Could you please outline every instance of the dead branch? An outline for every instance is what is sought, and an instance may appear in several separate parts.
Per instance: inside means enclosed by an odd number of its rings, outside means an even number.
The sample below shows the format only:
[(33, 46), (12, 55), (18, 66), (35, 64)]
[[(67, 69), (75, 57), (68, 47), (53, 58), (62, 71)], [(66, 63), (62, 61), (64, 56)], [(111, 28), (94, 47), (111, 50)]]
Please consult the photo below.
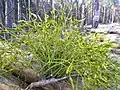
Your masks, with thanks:
[(72, 76), (68, 76), (61, 78), (57, 79), (53, 78), (48, 80), (44, 80), (36, 82), (31, 83), (25, 90), (31, 90), (33, 88), (38, 87), (42, 87), (46, 85), (51, 84), (65, 80), (69, 79), (69, 77), (77, 77), (79, 75), (70, 75)]

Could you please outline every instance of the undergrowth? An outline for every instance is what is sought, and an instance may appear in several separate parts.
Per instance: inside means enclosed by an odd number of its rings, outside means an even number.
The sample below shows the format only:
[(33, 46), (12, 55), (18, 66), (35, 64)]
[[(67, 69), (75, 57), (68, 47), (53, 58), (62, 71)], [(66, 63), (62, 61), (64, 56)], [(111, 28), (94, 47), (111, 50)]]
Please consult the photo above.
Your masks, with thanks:
[[(113, 63), (114, 61), (108, 57), (109, 55), (108, 48), (112, 45), (108, 42), (104, 42), (100, 43), (98, 39), (99, 39), (97, 34), (89, 34), (91, 35), (84, 34), (79, 30), (79, 26), (80, 20), (76, 20), (74, 19), (70, 16), (66, 16), (63, 11), (64, 10), (59, 10), (56, 16), (53, 10), (52, 13), (53, 15), (49, 16), (46, 14), (44, 14), (44, 20), (39, 16), (31, 13), (31, 19), (32, 20), (28, 21), (21, 20), (15, 27), (11, 29), (7, 29), (11, 35), (11, 39), (9, 40), (3, 41), (2, 39), (1, 43), (3, 43), (7, 45), (8, 46), (2, 45), (5, 47), (1, 47), (0, 64), (0, 69), (3, 70), (10, 70), (6, 67), (15, 67), (11, 69), (13, 70), (15, 68), (20, 68), (16, 65), (21, 62), (24, 67), (29, 67), (37, 71), (41, 76), (45, 78), (49, 78), (51, 76), (57, 78), (66, 76), (70, 76), (74, 74), (77, 75), (82, 78), (82, 87), (79, 89), (86, 90), (94, 90), (99, 87), (104, 87), (102, 88), (107, 89), (109, 85), (114, 84), (117, 86), (118, 80), (118, 76), (119, 72), (118, 63)], [(71, 76), (70, 80), (73, 86), (73, 88), (75, 88), (73, 84), (73, 79)]]

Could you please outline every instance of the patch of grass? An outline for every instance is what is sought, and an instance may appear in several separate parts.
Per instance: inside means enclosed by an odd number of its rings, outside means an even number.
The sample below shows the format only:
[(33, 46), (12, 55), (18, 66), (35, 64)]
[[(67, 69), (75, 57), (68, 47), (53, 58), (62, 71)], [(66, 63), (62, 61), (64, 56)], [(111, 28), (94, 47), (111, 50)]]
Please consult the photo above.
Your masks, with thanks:
[[(40, 17), (33, 14), (31, 15), (35, 18), (29, 21), (25, 21), (21, 20), (17, 26), (13, 28), (13, 31), (19, 33), (19, 37), (14, 35), (17, 35), (13, 33), (12, 34), (13, 39), (15, 37), (16, 41), (11, 43), (9, 43), (12, 48), (12, 50), (19, 50), (19, 52), (17, 53), (13, 52), (16, 56), (16, 58), (9, 58), (12, 62), (16, 59), (15, 63), (16, 62), (19, 62), (23, 64), (23, 66), (30, 67), (36, 70), (42, 76), (46, 78), (51, 76), (58, 78), (58, 77), (69, 76), (75, 74), (81, 77), (82, 77), (82, 88), (80, 89), (87, 90), (93, 90), (97, 88), (95, 87), (102, 87), (106, 89), (110, 84), (114, 83), (117, 85), (118, 81), (119, 67), (118, 69), (119, 64), (117, 63), (113, 63), (113, 59), (108, 58), (109, 54), (108, 49), (111, 45), (111, 44), (107, 42), (102, 42), (101, 44), (98, 40), (98, 38), (97, 34), (89, 34), (91, 35), (82, 34), (79, 29), (78, 24), (80, 21), (76, 20), (71, 17), (68, 17), (64, 15), (64, 11), (62, 14), (62, 11), (58, 11), (58, 15), (56, 15), (56, 17), (49, 16), (45, 14), (44, 15), (44, 19), (43, 21)], [(7, 58), (3, 57), (1, 57), (3, 62), (8, 60)], [(1, 66), (7, 67), (1, 62), (0, 60)], [(71, 83), (72, 82), (72, 78), (70, 78)], [(36, 21), (39, 19), (39, 22)]]

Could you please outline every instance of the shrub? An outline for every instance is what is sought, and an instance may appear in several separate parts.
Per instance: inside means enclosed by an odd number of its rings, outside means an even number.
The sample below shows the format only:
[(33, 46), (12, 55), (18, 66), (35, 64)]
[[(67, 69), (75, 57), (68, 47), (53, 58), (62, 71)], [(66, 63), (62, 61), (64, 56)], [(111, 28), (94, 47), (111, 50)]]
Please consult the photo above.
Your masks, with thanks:
[[(92, 34), (88, 35), (85, 34), (83, 35), (78, 26), (79, 21), (74, 19), (74, 20), (70, 17), (65, 16), (64, 13), (59, 13), (62, 11), (59, 11), (58, 15), (54, 17), (50, 16), (49, 16), (45, 14), (44, 20), (42, 20), (39, 16), (32, 14), (31, 15), (35, 18), (28, 21), (26, 21), (22, 20), (18, 22), (20, 23), (13, 28), (13, 32), (18, 32), (19, 34), (17, 37), (16, 34), (12, 33), (11, 37), (17, 39), (11, 43), (12, 47), (16, 49), (21, 51), (18, 53), (15, 53), (17, 57), (18, 61), (15, 62), (21, 62), (24, 66), (33, 68), (33, 69), (37, 70), (40, 75), (46, 78), (51, 76), (58, 78), (58, 77), (69, 76), (75, 74), (81, 77), (82, 77), (82, 89), (85, 90), (93, 90), (97, 88), (95, 87), (99, 87), (108, 88), (109, 85), (115, 83), (117, 86), (118, 80), (118, 75), (119, 71), (118, 66), (117, 68), (118, 63), (113, 63), (113, 60), (108, 57), (109, 55), (108, 48), (109, 48), (111, 44), (107, 42), (102, 42), (100, 43), (96, 34)], [(31, 54), (33, 56), (30, 58)], [(20, 57), (18, 57), (18, 54), (19, 54)], [(70, 79), (72, 82), (71, 78)]]

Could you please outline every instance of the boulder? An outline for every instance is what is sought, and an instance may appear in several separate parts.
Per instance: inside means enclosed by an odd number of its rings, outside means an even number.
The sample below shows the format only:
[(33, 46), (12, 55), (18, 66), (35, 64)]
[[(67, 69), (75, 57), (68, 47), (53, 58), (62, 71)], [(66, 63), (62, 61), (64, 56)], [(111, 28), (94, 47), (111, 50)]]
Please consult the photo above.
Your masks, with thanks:
[(13, 75), (17, 77), (19, 77), (19, 79), (27, 83), (31, 83), (39, 80), (40, 77), (38, 73), (37, 75), (37, 72), (34, 70), (30, 68), (24, 68), (26, 67), (19, 69), (13, 72)]

